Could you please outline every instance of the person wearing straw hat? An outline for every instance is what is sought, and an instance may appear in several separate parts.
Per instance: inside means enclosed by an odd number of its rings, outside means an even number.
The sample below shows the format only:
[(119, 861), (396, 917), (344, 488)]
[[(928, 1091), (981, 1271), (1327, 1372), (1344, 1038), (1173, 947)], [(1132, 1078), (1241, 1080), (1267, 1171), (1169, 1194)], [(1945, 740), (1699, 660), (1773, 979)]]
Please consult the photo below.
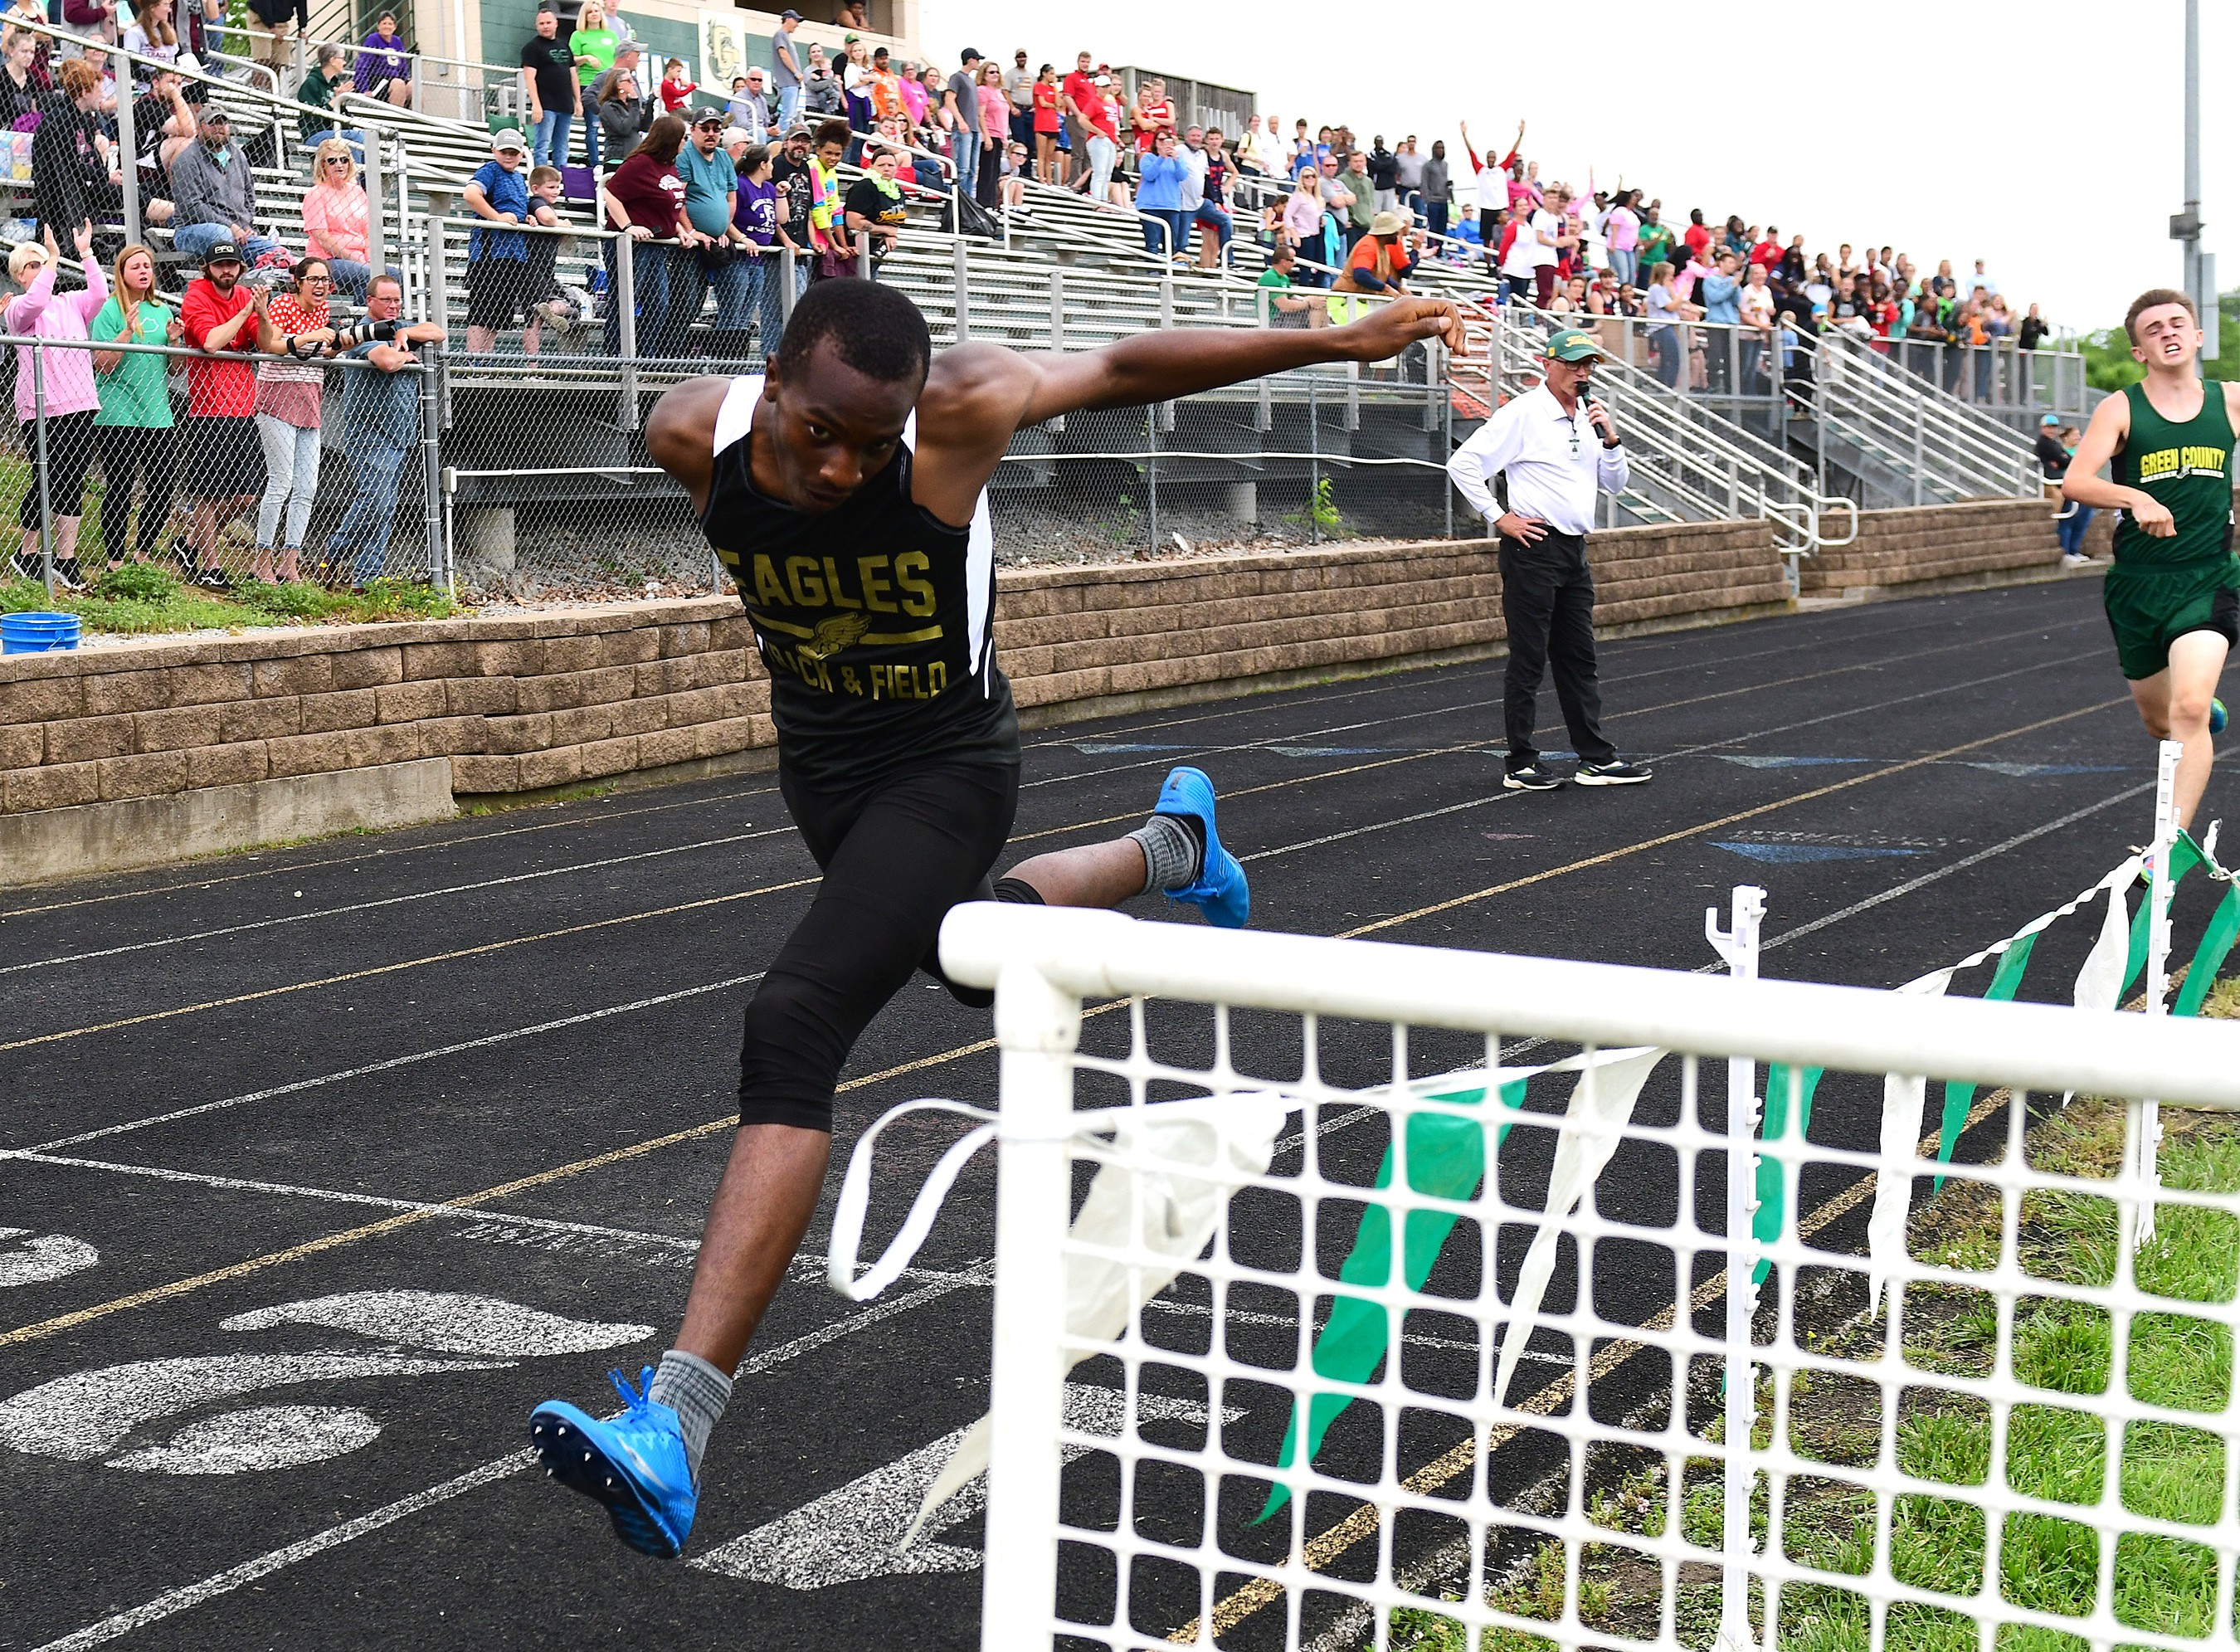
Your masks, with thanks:
[[(1544, 762), (1535, 743), (1539, 685), (1549, 669), (1579, 763), (1572, 778), (1590, 786), (1638, 784), (1652, 778), (1649, 768), (1623, 760), (1602, 732), (1593, 615), (1595, 591), (1584, 550), (1598, 490), (1617, 496), (1629, 480), (1624, 447), (1609, 410), (1590, 391), (1591, 369), (1605, 354), (1590, 333), (1577, 328), (1552, 332), (1543, 350), (1543, 383), (1509, 401), (1455, 452), (1447, 467), (1454, 483), (1498, 538), (1503, 607), (1509, 652), (1504, 685), (1505, 789), (1553, 790), (1563, 782)], [(1491, 478), (1505, 472), (1509, 498), (1505, 510), (1492, 496)]]

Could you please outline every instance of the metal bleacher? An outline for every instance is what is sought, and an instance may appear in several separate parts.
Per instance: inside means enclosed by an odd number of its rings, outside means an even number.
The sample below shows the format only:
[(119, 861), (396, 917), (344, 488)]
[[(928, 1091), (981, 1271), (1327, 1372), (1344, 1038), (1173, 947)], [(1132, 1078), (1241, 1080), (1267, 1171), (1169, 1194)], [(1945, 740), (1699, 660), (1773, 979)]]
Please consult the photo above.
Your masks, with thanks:
[[(1830, 352), (1823, 356), (1819, 464), (1797, 456), (1795, 431), (1753, 433), (1744, 410), (1676, 393), (1630, 362), (1612, 361), (1600, 380), (1637, 446), (1637, 482), (1612, 519), (1648, 523), (1738, 515), (1770, 520), (1780, 546), (1797, 556), (1850, 538), (1857, 517), (1825, 491), (1829, 458), (1877, 473), (1876, 499), (1910, 493), (1925, 502), (2023, 490), (2030, 476), (2012, 431), (1920, 378)], [(1250, 205), (1219, 267), (1204, 270), (1146, 250), (1141, 217), (1071, 190), (1028, 181), (1021, 204), (996, 215), (996, 235), (956, 234), (946, 192), (906, 189), (908, 223), (877, 277), (910, 294), (940, 344), (981, 338), (1029, 349), (1083, 349), (1159, 327), (1266, 325), (1258, 278), (1265, 256)], [(467, 233), (460, 191), (490, 152), (489, 125), (343, 93), (333, 115), (297, 103), (265, 64), (218, 57), (206, 70), (183, 70), (228, 110), (255, 171), (257, 229), (299, 246), (309, 161), (299, 124), (307, 115), (364, 136), (368, 191), (377, 196), (378, 259), (403, 271), (410, 307), (463, 336)], [(601, 432), (581, 446), (610, 466), (630, 447), (645, 396), (700, 363), (615, 361), (603, 353), (596, 324), (547, 343), (532, 363), (503, 341), (495, 356), (446, 358), (446, 391), (555, 392), (552, 416), (567, 423), (596, 421)], [(1483, 353), (1458, 359), (1443, 382), (1417, 368), (1410, 390), (1352, 376), (1349, 395), (1410, 398), (1410, 421), (1433, 382), (1450, 384), (1457, 437), (1524, 380), (1543, 318), (1499, 311), (1483, 262), (1422, 258), (1410, 284), (1468, 305)], [(591, 203), (565, 206), (562, 276), (589, 286), (600, 257)], [(1297, 379), (1259, 394), (1262, 403), (1313, 393)], [(147, 226), (142, 236), (163, 251), (168, 234)], [(483, 65), (486, 83), (512, 71)], [(66, 31), (27, 25), (69, 42)]]

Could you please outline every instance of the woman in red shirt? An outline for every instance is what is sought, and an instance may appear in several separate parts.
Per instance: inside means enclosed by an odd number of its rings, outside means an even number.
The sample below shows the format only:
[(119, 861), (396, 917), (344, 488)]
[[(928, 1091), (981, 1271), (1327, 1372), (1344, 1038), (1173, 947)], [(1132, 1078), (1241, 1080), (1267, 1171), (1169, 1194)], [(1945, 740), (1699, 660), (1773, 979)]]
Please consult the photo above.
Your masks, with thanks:
[[(671, 357), (681, 354), (684, 333), (693, 317), (672, 301), (672, 290), (692, 293), (697, 310), (697, 282), (671, 279), (680, 243), (693, 236), (683, 213), (684, 186), (675, 163), (687, 131), (682, 118), (666, 114), (656, 119), (642, 140), (600, 188), (600, 199), (609, 229), (623, 231), (632, 247), (631, 270), (635, 312), (638, 322), (636, 345), (641, 356)], [(605, 337), (610, 354), (620, 355), (619, 241), (604, 243), (609, 296)]]
[(1060, 121), (1057, 104), (1059, 93), (1054, 65), (1043, 63), (1032, 89), (1033, 108), (1033, 128), (1036, 147), (1035, 170), (1037, 179), (1046, 184), (1057, 183), (1056, 170)]

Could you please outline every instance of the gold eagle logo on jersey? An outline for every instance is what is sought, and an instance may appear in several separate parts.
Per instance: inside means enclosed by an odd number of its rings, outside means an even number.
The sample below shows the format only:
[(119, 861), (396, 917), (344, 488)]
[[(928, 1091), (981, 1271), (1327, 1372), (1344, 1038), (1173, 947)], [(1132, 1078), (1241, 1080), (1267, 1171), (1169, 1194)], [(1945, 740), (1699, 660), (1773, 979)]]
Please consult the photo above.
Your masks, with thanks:
[(799, 651), (804, 656), (817, 659), (829, 658), (860, 641), (870, 628), (870, 621), (867, 616), (859, 612), (844, 612), (825, 617), (817, 623), (810, 639), (803, 644)]

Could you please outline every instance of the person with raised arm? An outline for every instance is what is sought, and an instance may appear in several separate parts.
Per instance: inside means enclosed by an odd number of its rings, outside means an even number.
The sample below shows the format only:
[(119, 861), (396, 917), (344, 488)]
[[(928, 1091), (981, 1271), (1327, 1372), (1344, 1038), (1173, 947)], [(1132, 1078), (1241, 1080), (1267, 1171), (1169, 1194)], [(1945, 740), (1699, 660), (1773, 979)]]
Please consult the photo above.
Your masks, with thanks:
[(560, 1483), (603, 1504), (624, 1542), (657, 1557), (680, 1554), (694, 1519), (704, 1451), (748, 1345), (808, 1229), (826, 1179), (837, 1077), (857, 1036), (920, 968), (966, 1004), (986, 1007), (992, 996), (946, 982), (936, 943), (950, 908), (973, 900), (1103, 908), (1161, 891), (1232, 929), (1249, 916), (1248, 882), (1217, 833), (1214, 786), (1197, 769), (1173, 769), (1143, 827), (1121, 837), (1031, 856), (991, 883), (1017, 806), (1021, 760), (1017, 715), (993, 649), (994, 536), (987, 489), (1018, 430), (1076, 412), (1154, 404), (1312, 363), (1384, 361), (1427, 337), (1463, 346), (1462, 313), (1448, 301), (1403, 298), (1342, 330), (1150, 330), (1093, 352), (1030, 354), (978, 341), (934, 354), (924, 316), (897, 288), (835, 278), (804, 296), (763, 375), (690, 379), (663, 396), (645, 429), (649, 454), (684, 487), (710, 542), (735, 581), (770, 679), (782, 795), (823, 876), (808, 911), (770, 963), (745, 1014), (739, 1129), (705, 1229), (677, 1342), (635, 1389), (615, 1373), (626, 1407), (610, 1419), (554, 1400), (531, 1412), (530, 1442)]

